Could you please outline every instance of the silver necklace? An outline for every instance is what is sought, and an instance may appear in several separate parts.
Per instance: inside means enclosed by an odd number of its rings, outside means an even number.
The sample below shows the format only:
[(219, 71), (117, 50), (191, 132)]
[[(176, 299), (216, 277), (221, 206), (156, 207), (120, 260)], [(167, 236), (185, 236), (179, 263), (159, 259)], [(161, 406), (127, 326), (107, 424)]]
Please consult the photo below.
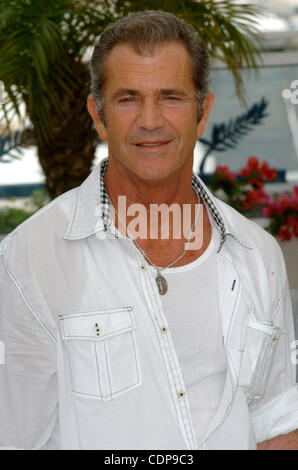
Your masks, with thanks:
[[(168, 285), (165, 277), (161, 275), (161, 271), (170, 267), (177, 263), (185, 254), (188, 249), (190, 242), (193, 230), (195, 226), (197, 221), (198, 215), (199, 203), (198, 205), (192, 225), (183, 251), (176, 259), (164, 267), (160, 267), (155, 264), (145, 252), (129, 231), (124, 225), (119, 217), (118, 213), (111, 201), (109, 197), (108, 198), (109, 202), (117, 216), (119, 221), (122, 226), (127, 232), (129, 236), (144, 258), (146, 258), (156, 271), (156, 275), (155, 279), (158, 289), (160, 295), (165, 295), (168, 290)], [(198, 197), (199, 201), (200, 201), (199, 195)]]

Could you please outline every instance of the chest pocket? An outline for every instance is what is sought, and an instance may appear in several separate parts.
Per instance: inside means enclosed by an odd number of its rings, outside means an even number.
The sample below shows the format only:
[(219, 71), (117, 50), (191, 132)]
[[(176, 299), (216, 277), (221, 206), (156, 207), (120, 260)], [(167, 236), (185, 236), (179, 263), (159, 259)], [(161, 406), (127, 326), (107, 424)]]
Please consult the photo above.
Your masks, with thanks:
[(102, 401), (106, 401), (118, 396), (141, 384), (139, 363), (137, 355), (135, 336), (135, 326), (132, 314), (132, 307), (120, 307), (120, 308), (84, 313), (65, 315), (60, 316), (62, 335), (65, 342), (69, 361), (73, 393), (86, 397), (98, 399)]
[(245, 392), (249, 401), (260, 399), (264, 396), (268, 379), (280, 336), (282, 334), (282, 330), (273, 324), (258, 321), (250, 317), (247, 324), (244, 348), (241, 364), (238, 384)]

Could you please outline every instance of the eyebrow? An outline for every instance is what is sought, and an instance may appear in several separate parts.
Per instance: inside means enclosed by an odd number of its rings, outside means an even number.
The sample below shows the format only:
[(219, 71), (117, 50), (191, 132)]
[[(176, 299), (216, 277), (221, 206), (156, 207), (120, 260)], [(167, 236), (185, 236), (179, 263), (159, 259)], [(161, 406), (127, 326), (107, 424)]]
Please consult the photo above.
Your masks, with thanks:
[[(138, 90), (132, 89), (121, 88), (117, 90), (113, 94), (111, 98), (113, 100), (115, 100), (120, 97), (124, 95), (136, 96), (140, 96), (141, 94)], [(157, 95), (172, 95), (183, 96), (187, 96), (187, 95), (183, 90), (179, 89), (174, 89), (170, 88), (172, 89), (163, 89), (157, 90)]]
[(170, 95), (187, 96), (187, 92), (186, 94), (185, 91), (184, 91), (180, 89), (161, 89), (160, 91), (159, 89), (159, 94)]
[(121, 89), (116, 90), (113, 94), (111, 98), (113, 100), (115, 100), (120, 97), (124, 95), (133, 95), (131, 96), (139, 95), (139, 93), (137, 90), (131, 89), (119, 88)]

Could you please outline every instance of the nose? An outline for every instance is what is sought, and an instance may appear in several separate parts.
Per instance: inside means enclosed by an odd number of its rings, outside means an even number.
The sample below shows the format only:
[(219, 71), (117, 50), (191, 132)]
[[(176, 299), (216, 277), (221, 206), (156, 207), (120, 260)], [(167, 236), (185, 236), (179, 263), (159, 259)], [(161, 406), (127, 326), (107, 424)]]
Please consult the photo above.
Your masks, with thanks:
[(139, 108), (137, 119), (137, 125), (141, 128), (149, 130), (154, 130), (163, 126), (163, 119), (161, 111), (158, 103), (153, 99), (147, 99), (142, 102)]

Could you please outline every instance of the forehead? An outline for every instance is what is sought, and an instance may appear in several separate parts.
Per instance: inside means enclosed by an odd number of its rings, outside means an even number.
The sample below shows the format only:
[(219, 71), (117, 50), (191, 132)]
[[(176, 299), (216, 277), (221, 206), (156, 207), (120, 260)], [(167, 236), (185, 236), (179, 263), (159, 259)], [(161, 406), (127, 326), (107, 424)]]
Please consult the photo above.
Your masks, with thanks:
[(171, 42), (157, 47), (151, 55), (138, 55), (130, 44), (121, 44), (114, 47), (107, 57), (105, 63), (105, 92), (114, 91), (116, 87), (121, 87), (136, 89), (148, 89), (173, 88), (182, 87), (186, 89), (194, 90), (194, 86), (192, 76), (192, 65), (191, 58), (187, 50), (182, 44)]

